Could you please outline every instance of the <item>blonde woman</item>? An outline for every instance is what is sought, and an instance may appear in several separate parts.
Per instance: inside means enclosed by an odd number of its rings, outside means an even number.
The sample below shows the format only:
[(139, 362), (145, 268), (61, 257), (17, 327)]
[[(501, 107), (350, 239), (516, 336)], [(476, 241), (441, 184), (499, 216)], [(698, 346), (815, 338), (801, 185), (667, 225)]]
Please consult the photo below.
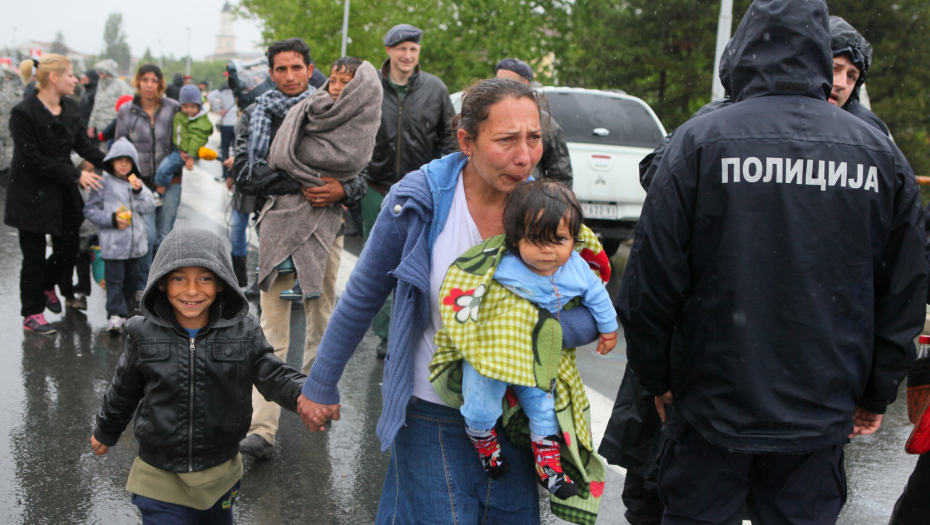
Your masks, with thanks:
[(23, 92), (23, 98), (26, 98), (34, 92), (36, 83), (35, 70), (37, 61), (33, 59), (25, 59), (19, 63), (19, 75), (24, 85)]
[[(62, 306), (54, 290), (56, 283), (67, 301), (73, 298), (72, 274), (79, 246), (79, 228), (83, 220), (82, 211), (84, 204), (78, 187), (91, 190), (100, 188), (100, 176), (74, 167), (69, 158), (72, 150), (98, 168), (102, 168), (103, 154), (88, 138), (83, 128), (79, 106), (72, 97), (77, 81), (70, 61), (61, 55), (48, 54), (38, 61), (35, 70), (37, 89), (12, 109), (10, 117), (10, 129), (14, 144), (10, 184), (6, 197), (4, 223), (19, 230), (19, 241), (23, 257), (20, 279), (21, 313), (24, 317), (23, 330), (44, 335), (52, 334), (56, 331), (45, 319), (43, 313), (46, 308), (55, 313), (62, 312)], [(53, 254), (46, 260), (46, 234), (52, 235)]]

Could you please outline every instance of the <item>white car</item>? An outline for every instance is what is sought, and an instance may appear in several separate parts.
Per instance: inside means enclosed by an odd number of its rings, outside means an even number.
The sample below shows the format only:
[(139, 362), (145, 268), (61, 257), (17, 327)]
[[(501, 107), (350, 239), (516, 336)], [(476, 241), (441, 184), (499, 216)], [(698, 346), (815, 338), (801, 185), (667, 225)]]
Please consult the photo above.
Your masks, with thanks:
[[(619, 91), (603, 91), (578, 88), (543, 87), (551, 115), (562, 128), (568, 144), (573, 174), (573, 189), (582, 206), (586, 223), (601, 239), (606, 250), (612, 255), (623, 241), (631, 238), (646, 196), (639, 179), (639, 161), (659, 145), (666, 134), (665, 129), (650, 107), (642, 100)], [(457, 112), (461, 106), (461, 91), (450, 95)]]

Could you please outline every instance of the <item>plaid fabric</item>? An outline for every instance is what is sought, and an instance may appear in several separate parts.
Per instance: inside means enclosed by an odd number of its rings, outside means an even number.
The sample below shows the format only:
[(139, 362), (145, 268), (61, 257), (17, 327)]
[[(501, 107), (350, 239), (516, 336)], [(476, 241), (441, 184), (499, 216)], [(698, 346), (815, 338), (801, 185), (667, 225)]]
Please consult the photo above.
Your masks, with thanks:
[(272, 116), (283, 118), (292, 107), (316, 91), (315, 87), (308, 85), (308, 89), (300, 95), (293, 97), (288, 97), (275, 88), (264, 93), (256, 99), (256, 106), (251, 115), (249, 123), (249, 142), (247, 146), (248, 160), (250, 168), (256, 161), (265, 161), (269, 150)]
[[(562, 330), (555, 317), (549, 312), (507, 290), (492, 278), (504, 249), (502, 235), (481, 243), (463, 254), (449, 269), (440, 291), (443, 328), (434, 338), (437, 349), (430, 367), (432, 384), (443, 401), (454, 407), (462, 407), (462, 364), (465, 359), (482, 375), (514, 385), (529, 386), (555, 392), (555, 406), (564, 442), (562, 448), (563, 468), (579, 487), (579, 495), (565, 500), (550, 498), (551, 511), (562, 519), (583, 524), (593, 524), (596, 518), (606, 476), (605, 465), (593, 450), (590, 426), (590, 406), (575, 361), (575, 349), (562, 349)], [(503, 402), (503, 420), (505, 429), (515, 445), (529, 449), (529, 421), (512, 391), (508, 389)], [(600, 256), (603, 250), (590, 230), (583, 226), (578, 252)], [(592, 270), (600, 276), (605, 274), (592, 265)], [(576, 297), (566, 308), (579, 304)]]

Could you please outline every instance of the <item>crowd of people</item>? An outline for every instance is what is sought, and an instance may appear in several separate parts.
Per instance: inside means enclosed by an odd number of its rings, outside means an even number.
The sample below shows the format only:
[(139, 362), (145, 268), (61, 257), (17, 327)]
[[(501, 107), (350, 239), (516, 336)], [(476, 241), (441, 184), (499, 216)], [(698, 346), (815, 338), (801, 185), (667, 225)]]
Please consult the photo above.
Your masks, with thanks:
[[(873, 50), (862, 35), (819, 0), (755, 0), (723, 53), (718, 74), (728, 96), (709, 103), (640, 163), (640, 178), (647, 195), (617, 298), (607, 296), (610, 265), (572, 192), (568, 149), (526, 62), (511, 57), (498, 62), (495, 75), (466, 89), (457, 115), (443, 81), (419, 68), (423, 31), (406, 23), (394, 27), (383, 37), (387, 58), (379, 67), (356, 57), (341, 57), (320, 75), (302, 38), (287, 38), (267, 47), (268, 68), (274, 86), (241, 111), (228, 85), (208, 93), (178, 75), (169, 86), (160, 67), (144, 63), (127, 86), (108, 60), (81, 75), (82, 99), (72, 98), (78, 80), (68, 59), (55, 54), (23, 63), (24, 97), (9, 110), (10, 169), (4, 223), (17, 229), (23, 258), (20, 285), (24, 330), (45, 336), (56, 331), (42, 313), (67, 308), (87, 309), (89, 235), (94, 234), (105, 266), (108, 330), (127, 333), (124, 353), (98, 413), (91, 442), (96, 455), (106, 454), (134, 417), (139, 450), (126, 486), (145, 523), (230, 523), (243, 476), (243, 456), (272, 459), (282, 407), (296, 413), (312, 432), (341, 419), (338, 381), (369, 327), (380, 339), (376, 354), (384, 360), (383, 407), (376, 435), (391, 456), (375, 522), (540, 523), (538, 485), (549, 491), (551, 512), (574, 523), (595, 523), (606, 478), (603, 458), (627, 469), (622, 496), (630, 524), (835, 523), (848, 494), (842, 449), (854, 437), (875, 433), (915, 360), (914, 340), (923, 328), (928, 300), (926, 230), (916, 178), (881, 119), (859, 103), (859, 92), (873, 63)], [(208, 231), (175, 227), (185, 169), (209, 154), (205, 98), (219, 117), (221, 176), (234, 197), (228, 243)], [(588, 402), (573, 349), (596, 341), (598, 355), (613, 350), (621, 324), (629, 360), (603, 442), (594, 450)], [(892, 525), (928, 522), (929, 465), (923, 455), (892, 515)], [(366, 245), (337, 304), (336, 277), (354, 208)], [(287, 366), (292, 303), (302, 303), (306, 321), (302, 371)], [(250, 315), (247, 225), (253, 219), (260, 237), (256, 278), (261, 318)]]

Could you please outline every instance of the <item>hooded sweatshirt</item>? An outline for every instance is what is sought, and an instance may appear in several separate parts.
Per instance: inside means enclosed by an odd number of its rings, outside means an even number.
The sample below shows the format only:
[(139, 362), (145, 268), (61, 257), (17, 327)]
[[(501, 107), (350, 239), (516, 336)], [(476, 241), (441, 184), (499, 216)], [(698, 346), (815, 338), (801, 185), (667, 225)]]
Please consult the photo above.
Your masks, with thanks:
[[(133, 317), (127, 325), (125, 349), (97, 417), (96, 439), (103, 444), (113, 446), (136, 412), (134, 434), (139, 443), (139, 457), (147, 464), (166, 471), (181, 473), (204, 471), (236, 458), (240, 440), (246, 437), (251, 422), (253, 385), (268, 399), (294, 412), (305, 376), (276, 357), (238, 286), (224, 240), (212, 232), (196, 229), (176, 228), (163, 241), (154, 259), (141, 303), (142, 316)], [(208, 268), (224, 286), (211, 306), (209, 322), (192, 338), (179, 323), (165, 293), (158, 289), (158, 282), (176, 269), (193, 266)]]
[(677, 413), (712, 443), (736, 452), (801, 454), (843, 442), (852, 430), (856, 406), (881, 414), (894, 399), (914, 357), (913, 339), (923, 327), (927, 272), (923, 258), (923, 222), (916, 180), (905, 158), (890, 139), (871, 126), (826, 101), (832, 86), (832, 63), (827, 6), (822, 0), (756, 0), (749, 8), (729, 46), (729, 91), (736, 103), (685, 123), (676, 132), (650, 186), (616, 304), (627, 342), (629, 363), (646, 389), (655, 396), (672, 392)]
[[(113, 143), (104, 161), (106, 168), (99, 190), (91, 191), (84, 208), (84, 216), (97, 226), (101, 255), (104, 260), (122, 260), (140, 258), (148, 252), (147, 236), (143, 214), (154, 213), (155, 207), (151, 191), (143, 185), (141, 190), (135, 191), (128, 181), (113, 175), (112, 160), (121, 157), (128, 157), (132, 159), (133, 167), (130, 173), (139, 176), (138, 163), (138, 155), (135, 147), (124, 137)], [(132, 212), (130, 225), (121, 231), (117, 226), (116, 215), (122, 206)]]

